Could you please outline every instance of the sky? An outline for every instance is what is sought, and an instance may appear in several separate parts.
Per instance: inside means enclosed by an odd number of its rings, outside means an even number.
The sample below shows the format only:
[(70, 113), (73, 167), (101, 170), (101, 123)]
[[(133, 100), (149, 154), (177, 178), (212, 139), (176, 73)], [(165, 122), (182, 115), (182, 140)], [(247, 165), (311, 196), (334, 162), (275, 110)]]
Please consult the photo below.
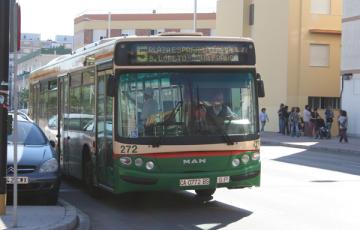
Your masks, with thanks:
[[(17, 0), (21, 7), (22, 27), (22, 33), (36, 33), (41, 34), (41, 40), (55, 39), (55, 35), (73, 35), (74, 25), (73, 27), (74, 18), (85, 13), (152, 13), (153, 9), (160, 13), (164, 13), (187, 12), (192, 13), (194, 10), (194, 0)], [(216, 4), (217, 0), (197, 0), (197, 12), (216, 12)]]

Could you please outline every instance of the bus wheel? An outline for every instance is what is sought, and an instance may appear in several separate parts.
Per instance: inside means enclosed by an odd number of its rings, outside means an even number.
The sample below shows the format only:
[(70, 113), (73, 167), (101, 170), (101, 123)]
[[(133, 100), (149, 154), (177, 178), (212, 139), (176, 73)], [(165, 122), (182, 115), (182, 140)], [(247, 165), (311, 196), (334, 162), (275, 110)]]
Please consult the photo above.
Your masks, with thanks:
[(90, 157), (89, 154), (84, 154), (84, 158), (83, 177), (83, 181), (85, 185), (87, 192), (89, 192), (91, 196), (97, 197), (98, 196), (98, 192), (97, 188), (93, 185), (94, 177), (93, 169), (93, 165)]
[(195, 190), (196, 194), (200, 197), (209, 197), (213, 195), (215, 193), (216, 189), (198, 189), (200, 190)]

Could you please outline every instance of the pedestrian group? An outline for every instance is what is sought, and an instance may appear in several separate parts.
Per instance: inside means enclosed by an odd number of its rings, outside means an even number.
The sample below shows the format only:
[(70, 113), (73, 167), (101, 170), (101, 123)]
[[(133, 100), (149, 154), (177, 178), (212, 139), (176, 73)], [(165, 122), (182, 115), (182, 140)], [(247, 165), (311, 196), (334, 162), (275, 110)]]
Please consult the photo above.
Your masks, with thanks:
[[(279, 127), (279, 133), (285, 135), (289, 135), (293, 137), (300, 137), (301, 135), (318, 139), (331, 139), (331, 131), (335, 118), (334, 113), (331, 107), (329, 105), (326, 109), (322, 118), (318, 112), (318, 108), (312, 108), (308, 105), (306, 105), (301, 116), (300, 107), (292, 107), (290, 111), (288, 106), (281, 103), (278, 111)], [(348, 123), (347, 114), (345, 110), (340, 110), (340, 113), (336, 120), (339, 128), (339, 132), (340, 142), (344, 141), (346, 143), (348, 142), (347, 133)], [(270, 122), (265, 108), (262, 108), (259, 114), (260, 125), (261, 123), (260, 131), (264, 133), (264, 129), (266, 122)]]

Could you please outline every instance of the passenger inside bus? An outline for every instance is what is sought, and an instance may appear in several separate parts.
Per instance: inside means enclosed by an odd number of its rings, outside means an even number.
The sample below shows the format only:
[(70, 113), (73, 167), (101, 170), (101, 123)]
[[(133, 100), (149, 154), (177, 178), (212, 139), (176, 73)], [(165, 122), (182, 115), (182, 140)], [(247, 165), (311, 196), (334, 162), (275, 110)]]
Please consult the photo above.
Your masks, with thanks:
[(152, 130), (152, 125), (156, 122), (152, 120), (154, 116), (151, 116), (158, 112), (158, 105), (157, 101), (153, 98), (154, 94), (153, 89), (151, 88), (146, 88), (144, 91), (144, 100), (142, 108), (142, 111), (140, 116), (142, 125), (143, 125), (145, 131), (145, 135), (148, 135)]

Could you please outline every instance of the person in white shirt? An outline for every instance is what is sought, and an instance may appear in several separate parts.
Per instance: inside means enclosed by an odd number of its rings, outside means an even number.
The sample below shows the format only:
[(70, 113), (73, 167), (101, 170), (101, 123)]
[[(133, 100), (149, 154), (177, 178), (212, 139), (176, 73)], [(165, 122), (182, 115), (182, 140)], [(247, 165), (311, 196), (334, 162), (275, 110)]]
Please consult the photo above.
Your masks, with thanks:
[(264, 129), (266, 122), (269, 122), (269, 120), (268, 116), (266, 112), (266, 108), (262, 108), (260, 113), (259, 114), (259, 119), (261, 124), (261, 128), (260, 131), (263, 132), (264, 132)]
[(304, 129), (304, 136), (312, 136), (310, 125), (311, 113), (310, 109), (308, 105), (306, 105), (303, 113)]

